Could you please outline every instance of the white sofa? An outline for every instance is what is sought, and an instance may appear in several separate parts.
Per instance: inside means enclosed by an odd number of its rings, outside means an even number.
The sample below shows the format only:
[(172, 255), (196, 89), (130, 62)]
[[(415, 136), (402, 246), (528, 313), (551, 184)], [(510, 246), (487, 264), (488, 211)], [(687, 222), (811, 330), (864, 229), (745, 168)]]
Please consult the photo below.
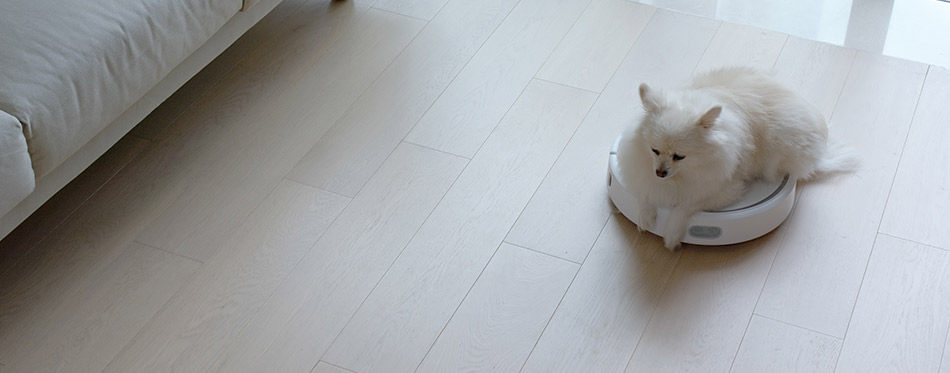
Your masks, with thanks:
[(278, 4), (279, 0), (233, 0), (79, 0), (68, 2), (57, 0), (1, 0), (0, 5), (0, 238), (4, 237), (54, 194), (106, 151), (154, 109)]

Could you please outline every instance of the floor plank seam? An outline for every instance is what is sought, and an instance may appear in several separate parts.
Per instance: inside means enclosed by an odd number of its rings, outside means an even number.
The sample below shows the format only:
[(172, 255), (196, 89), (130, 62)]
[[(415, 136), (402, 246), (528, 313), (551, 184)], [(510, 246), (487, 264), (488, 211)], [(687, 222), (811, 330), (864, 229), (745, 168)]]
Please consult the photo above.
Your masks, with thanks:
[(453, 153), (448, 151), (438, 149), (428, 146), (424, 145), (405, 139), (400, 142), (407, 144), (420, 147), (426, 149), (434, 151), (455, 157), (461, 158), (470, 161), (473, 159), (462, 155)]
[(537, 77), (537, 71), (532, 78), (534, 80), (545, 82), (564, 87), (591, 93), (597, 94), (599, 99), (599, 95), (603, 92), (599, 91), (596, 91), (585, 88), (579, 87), (564, 83), (548, 79)]
[[(353, 312), (333, 339), (328, 346), (333, 346), (359, 311), (364, 306), (366, 301), (369, 299), (392, 268), (408, 247), (413, 241), (418, 233), (426, 224), (434, 213), (442, 203), (448, 192), (452, 190), (459, 178), (465, 171), (472, 162), (467, 162), (459, 172), (445, 191), (439, 200), (429, 212), (403, 246), (399, 253), (394, 258), (386, 269), (379, 277), (373, 286)], [(329, 361), (325, 360), (327, 351), (329, 351), (329, 347), (320, 356), (321, 360), (336, 366)]]
[(316, 367), (316, 366), (320, 364), (321, 362), (325, 364), (339, 369), (348, 372), (356, 373), (356, 371), (349, 369), (339, 365), (333, 364), (324, 360), (318, 360), (311, 369), (311, 373)]
[[(581, 266), (579, 266), (571, 280), (561, 296), (557, 304), (552, 311), (545, 324), (527, 355), (518, 372), (522, 372), (530, 359), (542, 337), (544, 336), (545, 332), (553, 319), (568, 293), (581, 270)], [(601, 232), (606, 228), (607, 221), (603, 226)], [(601, 233), (598, 233), (598, 240)], [(522, 246), (512, 245), (515, 246), (520, 247)]]
[(104, 365), (103, 371), (108, 371), (110, 366), (120, 357), (133, 346), (134, 342), (138, 340), (146, 331), (148, 325), (158, 318), (181, 293), (187, 288), (191, 281), (202, 270), (200, 268), (191, 274), (187, 280), (182, 281), (181, 285), (175, 290), (161, 306), (156, 309), (152, 315), (139, 329), (128, 341), (127, 343), (112, 356), (108, 363)]
[[(650, 16), (649, 20), (647, 20), (634, 41), (624, 54), (624, 57), (620, 60), (620, 64), (615, 68), (601, 90), (601, 92), (594, 92), (600, 94), (601, 94), (606, 87), (610, 87), (613, 81), (617, 74), (621, 70), (620, 68), (630, 55), (630, 53), (633, 49), (640, 41), (643, 36), (644, 30), (646, 30), (653, 21), (656, 16), (656, 13), (660, 11), (660, 8), (654, 8), (654, 12)], [(638, 4), (644, 5), (640, 3), (634, 3)], [(598, 101), (600, 98), (598, 95)], [(596, 100), (595, 103), (596, 106)]]
[[(591, 92), (597, 95), (585, 112), (567, 140), (561, 148), (557, 155), (546, 171), (540, 182), (535, 187), (531, 195), (523, 206), (517, 217), (509, 228), (502, 240), (504, 242), (508, 241), (508, 238), (513, 228), (522, 217), (525, 211), (537, 194), (538, 191), (550, 175), (551, 172), (557, 164), (564, 152), (567, 148), (585, 122), (591, 111), (600, 98), (600, 93)], [(589, 92), (589, 91), (572, 87), (557, 83), (553, 83), (570, 89), (575, 89), (586, 92)], [(531, 81), (525, 86), (525, 90), (531, 85)], [(532, 78), (532, 81), (537, 79)], [(484, 147), (484, 141), (482, 145)]]
[[(637, 350), (640, 346), (640, 344), (647, 329), (651, 323), (660, 303), (665, 296), (671, 284), (672, 276), (682, 257), (683, 249), (678, 249), (675, 254), (676, 257), (670, 271), (666, 276), (663, 284), (663, 288), (655, 302), (652, 306), (649, 317), (645, 323), (638, 337), (633, 349), (629, 352), (629, 356), (624, 371), (628, 370)], [(630, 248), (634, 250), (638, 248)], [(658, 247), (657, 250), (661, 250)]]
[(825, 333), (821, 332), (794, 324), (775, 318), (767, 316), (754, 312), (753, 314), (754, 316), (769, 320), (775, 322), (783, 324), (791, 327), (803, 330), (823, 336), (836, 339), (837, 340), (843, 341), (844, 338), (838, 337)]
[(497, 254), (504, 242), (499, 242), (491, 256), (483, 266), (479, 274), (471, 284), (464, 295), (456, 306), (451, 315), (442, 326), (439, 332), (431, 342), (425, 353), (418, 363), (413, 371), (418, 371), (436, 343), (441, 337), (447, 327), (455, 317), (458, 311), (468, 298), (472, 290), (485, 273), (485, 269), (489, 266)]
[[(574, 30), (577, 25), (578, 20), (580, 20), (589, 9), (590, 11), (593, 1), (589, 0), (582, 11), (578, 13), (576, 18), (572, 21), (571, 25), (560, 39), (556, 45), (550, 51), (543, 61), (531, 77), (535, 79), (542, 80), (537, 78), (538, 74), (541, 70), (548, 62), (553, 54), (558, 51), (564, 41)], [(561, 83), (553, 82), (552, 83), (560, 84)], [(577, 88), (576, 86), (571, 88)]]
[[(386, 9), (381, 8), (377, 8), (374, 3), (374, 5), (369, 7), (371, 9), (391, 14), (402, 17), (404, 17), (421, 21), (428, 23), (432, 20), (419, 17), (401, 13), (394, 11)], [(440, 10), (441, 13), (441, 7)]]
[(790, 36), (790, 35), (782, 33), (785, 37), (783, 41), (782, 47), (780, 48), (776, 58), (769, 70), (770, 71), (774, 71), (776, 66), (778, 63), (785, 49), (788, 44), (788, 40)]
[[(715, 40), (715, 36), (719, 33), (722, 28), (722, 26), (725, 22), (719, 20), (715, 20), (717, 23), (716, 30), (712, 33), (712, 37), (708, 41), (703, 49), (702, 53), (699, 54), (700, 57), (693, 66), (692, 72), (690, 73), (689, 78), (693, 77), (697, 74), (700, 64), (702, 61), (702, 56), (706, 56), (708, 52), (713, 40)], [(680, 12), (679, 13), (690, 15), (692, 15), (688, 13)]]
[(854, 316), (854, 312), (857, 307), (857, 300), (861, 298), (861, 293), (864, 291), (865, 281), (867, 277), (867, 270), (870, 264), (872, 258), (874, 254), (874, 248), (878, 240), (879, 234), (875, 234), (874, 240), (872, 240), (871, 244), (871, 248), (867, 257), (865, 264), (865, 268), (860, 280), (858, 291), (855, 295), (854, 300), (851, 306), (851, 310), (846, 327), (844, 333), (841, 338), (842, 340), (846, 339), (851, 326)]
[[(843, 85), (842, 87), (838, 92), (834, 105), (832, 105), (830, 114), (828, 118), (826, 118), (827, 126), (831, 129), (834, 125), (832, 121), (834, 113), (835, 113), (840, 102), (841, 98), (845, 90)], [(849, 65), (844, 84), (848, 83), (847, 82), (847, 77), (850, 77), (852, 71), (855, 64), (858, 59), (857, 56), (858, 53), (857, 50), (851, 60), (851, 64)]]
[[(521, 0), (519, 0), (517, 4), (513, 5), (495, 26), (490, 33), (473, 52), (452, 78), (448, 82), (434, 99), (427, 105), (426, 109), (422, 114), (405, 133), (402, 138), (401, 141), (405, 142), (407, 138), (415, 129), (418, 125), (428, 114), (432, 108), (442, 97), (449, 88), (453, 86), (453, 85), (460, 75), (464, 72), (471, 62), (478, 54), (482, 49), (486, 43), (490, 41), (497, 31), (499, 27), (504, 24), (514, 10), (521, 4)], [(416, 35), (423, 33), (429, 26), (430, 20)], [(465, 158), (472, 159), (482, 147), (480, 146), (473, 154), (471, 158), (462, 156)], [(437, 17), (449, 2), (447, 1), (440, 10), (436, 14)], [(495, 128), (502, 121), (500, 120), (495, 124)], [(406, 46), (411, 45), (415, 38), (415, 37)], [(510, 110), (510, 105), (508, 110), (506, 110), (505, 116)], [(494, 129), (494, 128), (489, 133), (489, 138)], [(402, 52), (395, 58), (398, 59)], [(518, 97), (520, 99), (520, 93)]]
[(132, 242), (149, 248), (155, 250), (177, 257), (185, 259), (192, 262), (198, 263), (203, 265), (204, 263), (203, 261), (170, 251), (141, 242), (137, 240), (133, 240)]
[(912, 243), (930, 248), (936, 249), (944, 251), (950, 251), (950, 248), (946, 248), (911, 239), (893, 234), (879, 231), (878, 230), (877, 234), (886, 236), (900, 240)]
[(903, 162), (903, 158), (907, 143), (914, 128), (914, 123), (917, 117), (917, 110), (919, 109), (920, 99), (922, 95), (924, 87), (926, 87), (929, 75), (933, 65), (928, 65), (927, 69), (916, 97), (913, 114), (911, 116), (909, 125), (898, 156), (898, 161), (896, 166), (885, 198), (884, 199), (884, 206), (878, 220), (878, 225), (875, 232), (881, 233), (881, 227), (889, 205), (894, 186), (897, 180), (898, 173)]
[(579, 265), (583, 264), (572, 260), (560, 257), (556, 255), (551, 254), (537, 250), (521, 245), (510, 242), (506, 240), (501, 243), (509, 244), (516, 247), (549, 257), (563, 261)]
[[(283, 176), (286, 179), (307, 185), (310, 185), (295, 179), (290, 176), (290, 175), (299, 163), (319, 144), (320, 140), (334, 129), (340, 125), (340, 121), (351, 113), (356, 103), (360, 102), (372, 88), (376, 86), (382, 76), (391, 69), (393, 65), (425, 30), (430, 24), (426, 21), (426, 25), (419, 29), (400, 50), (373, 79), (349, 104), (346, 109), (336, 118), (332, 122), (321, 135), (313, 140), (308, 152), (303, 154)], [(353, 23), (351, 20), (347, 25), (345, 30), (339, 33), (342, 34), (352, 31)], [(342, 38), (338, 37), (330, 45), (326, 47), (329, 50), (337, 45)], [(370, 9), (377, 9), (370, 7), (358, 16), (363, 17)], [(327, 54), (324, 54), (319, 57), (322, 58)], [(407, 17), (398, 13), (397, 15)], [(339, 193), (334, 193), (340, 195), (346, 195)], [(313, 187), (321, 188), (318, 185)], [(314, 66), (315, 62), (309, 66)]]
[(478, 154), (494, 133), (500, 123), (504, 121), (507, 117), (515, 103), (519, 102), (524, 93), (530, 85), (530, 79), (529, 81), (515, 99), (508, 107), (505, 112), (501, 117), (494, 125), (490, 131), (488, 131), (488, 136), (485, 137), (473, 153), (473, 160)]

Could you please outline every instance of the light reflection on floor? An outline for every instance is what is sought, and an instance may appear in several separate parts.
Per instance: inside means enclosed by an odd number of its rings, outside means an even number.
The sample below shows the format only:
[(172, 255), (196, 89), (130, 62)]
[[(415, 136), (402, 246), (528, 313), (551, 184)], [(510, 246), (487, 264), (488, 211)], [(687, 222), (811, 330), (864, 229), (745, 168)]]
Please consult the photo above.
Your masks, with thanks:
[(636, 0), (641, 3), (740, 24), (748, 25), (781, 32), (796, 36), (941, 66), (950, 67), (950, 3), (936, 0), (800, 0), (796, 1), (780, 0)]

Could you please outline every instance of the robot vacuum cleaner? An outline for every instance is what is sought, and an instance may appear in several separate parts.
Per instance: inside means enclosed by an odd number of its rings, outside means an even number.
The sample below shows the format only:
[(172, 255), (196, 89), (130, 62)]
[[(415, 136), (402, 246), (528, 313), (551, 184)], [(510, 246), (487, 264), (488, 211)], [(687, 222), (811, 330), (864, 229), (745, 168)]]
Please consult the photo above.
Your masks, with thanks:
[[(726, 245), (744, 242), (763, 236), (779, 226), (789, 215), (794, 203), (796, 183), (787, 174), (783, 181), (773, 182), (758, 181), (753, 183), (747, 192), (740, 200), (721, 210), (700, 212), (691, 217), (688, 223), (687, 233), (681, 242), (699, 245)], [(624, 135), (620, 135), (614, 143), (610, 151), (609, 164), (608, 193), (610, 198), (621, 213), (637, 225), (637, 200), (629, 189), (619, 166), (617, 152)], [(655, 227), (649, 231), (661, 237), (671, 208), (662, 207), (658, 209)]]

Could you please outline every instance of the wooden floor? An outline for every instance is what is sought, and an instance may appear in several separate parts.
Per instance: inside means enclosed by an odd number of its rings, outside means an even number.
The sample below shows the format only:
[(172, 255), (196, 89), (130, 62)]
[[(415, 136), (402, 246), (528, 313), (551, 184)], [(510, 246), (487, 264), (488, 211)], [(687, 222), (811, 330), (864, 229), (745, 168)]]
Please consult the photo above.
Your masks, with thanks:
[[(287, 0), (93, 165), (0, 244), (0, 372), (141, 372), (375, 372), (524, 371), (528, 372), (703, 371), (950, 371), (950, 135), (950, 70), (619, 0)], [(637, 84), (673, 85), (701, 70), (736, 63), (768, 70), (823, 109), (834, 134), (857, 149), (862, 162), (858, 172), (804, 185), (791, 217), (771, 235), (729, 248), (686, 246), (675, 253), (616, 213), (606, 195), (607, 150), (618, 133), (639, 115)]]

